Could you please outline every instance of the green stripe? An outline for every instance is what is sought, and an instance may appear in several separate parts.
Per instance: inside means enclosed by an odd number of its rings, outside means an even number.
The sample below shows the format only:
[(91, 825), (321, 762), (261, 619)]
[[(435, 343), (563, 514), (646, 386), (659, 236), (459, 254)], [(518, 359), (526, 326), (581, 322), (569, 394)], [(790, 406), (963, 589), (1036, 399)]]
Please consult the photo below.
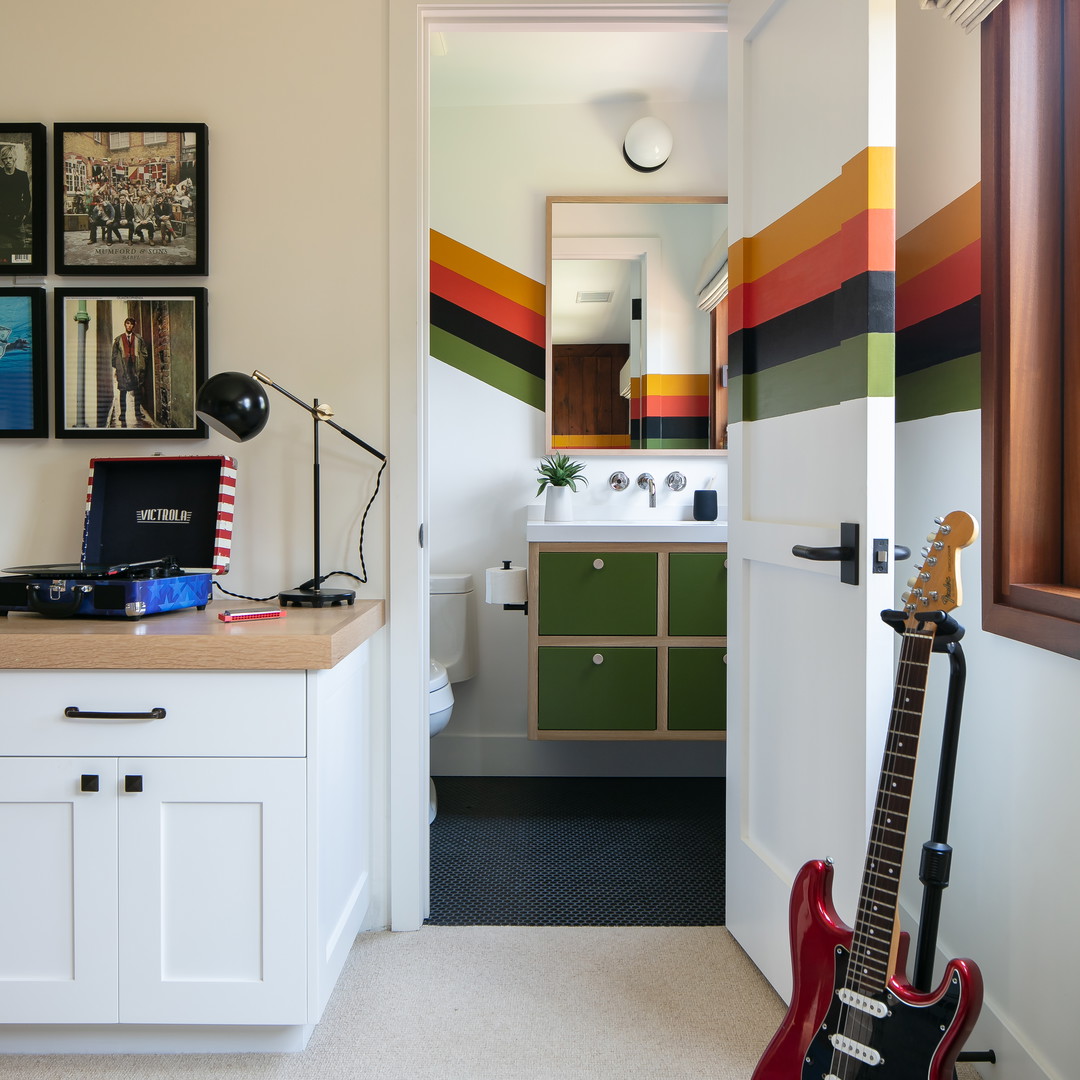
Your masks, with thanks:
[(896, 419), (898, 423), (927, 417), (977, 409), (981, 408), (981, 352), (949, 360), (925, 369), (898, 377), (896, 397)]
[(545, 409), (545, 386), (543, 380), (500, 358), (434, 326), (430, 326), (430, 352), (432, 356), (541, 411)]
[(648, 439), (647, 449), (684, 450), (699, 450), (708, 449), (708, 439), (666, 439)]
[(895, 336), (887, 333), (868, 333), (844, 341), (838, 347), (772, 367), (751, 375), (738, 376), (732, 379), (729, 388), (729, 407), (732, 420), (756, 420), (813, 410), (864, 397), (889, 397), (893, 395), (895, 383), (894, 372)]

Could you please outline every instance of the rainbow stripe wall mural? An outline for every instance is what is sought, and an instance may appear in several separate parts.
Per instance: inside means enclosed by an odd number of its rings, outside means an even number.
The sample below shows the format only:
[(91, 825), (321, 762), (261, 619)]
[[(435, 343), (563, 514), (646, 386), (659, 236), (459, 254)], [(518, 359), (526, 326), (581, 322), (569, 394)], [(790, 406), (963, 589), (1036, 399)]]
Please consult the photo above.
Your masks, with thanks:
[(896, 419), (902, 421), (980, 408), (981, 185), (977, 185), (897, 240), (896, 339)]
[(868, 396), (891, 396), (894, 391), (894, 254), (895, 210), (894, 149), (872, 146), (845, 163), (841, 175), (755, 235), (736, 241), (730, 252), (730, 404), (732, 420), (754, 420), (806, 411)]
[(545, 406), (545, 286), (432, 229), (430, 233), (430, 353), (434, 357), (542, 411)]

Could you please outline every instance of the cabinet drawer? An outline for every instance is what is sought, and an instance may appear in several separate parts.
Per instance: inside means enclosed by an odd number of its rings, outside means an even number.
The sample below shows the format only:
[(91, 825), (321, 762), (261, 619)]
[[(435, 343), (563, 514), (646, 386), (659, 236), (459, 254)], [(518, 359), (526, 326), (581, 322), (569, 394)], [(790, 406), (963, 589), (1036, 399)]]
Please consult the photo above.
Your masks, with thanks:
[[(7, 671), (0, 673), (0, 696), (4, 698), (3, 745), (7, 755), (52, 756), (87, 755), (301, 757), (306, 753), (306, 673), (302, 671), (212, 672), (139, 671)], [(120, 713), (132, 716), (107, 718), (64, 715), (70, 707), (84, 713)]]
[(657, 555), (653, 552), (541, 552), (539, 556), (539, 612), (538, 629), (540, 635), (585, 635), (654, 636), (657, 632)]
[(726, 648), (669, 648), (668, 653), (668, 729), (674, 731), (726, 731)]
[(538, 649), (538, 727), (543, 730), (656, 730), (657, 651), (653, 648), (625, 647), (567, 647), (545, 646)]
[(669, 558), (669, 633), (674, 636), (727, 636), (727, 587), (726, 552), (672, 552)]

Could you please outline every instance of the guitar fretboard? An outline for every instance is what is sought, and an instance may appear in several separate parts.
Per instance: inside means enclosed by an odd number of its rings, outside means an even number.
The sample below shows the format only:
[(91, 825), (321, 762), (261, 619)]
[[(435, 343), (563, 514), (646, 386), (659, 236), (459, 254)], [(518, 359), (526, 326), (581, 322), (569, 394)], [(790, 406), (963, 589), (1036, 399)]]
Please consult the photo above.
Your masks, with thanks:
[(890, 956), (895, 935), (900, 878), (916, 762), (934, 634), (932, 628), (904, 631), (892, 708), (853, 937), (848, 972), (848, 987), (868, 996), (883, 993), (890, 975)]

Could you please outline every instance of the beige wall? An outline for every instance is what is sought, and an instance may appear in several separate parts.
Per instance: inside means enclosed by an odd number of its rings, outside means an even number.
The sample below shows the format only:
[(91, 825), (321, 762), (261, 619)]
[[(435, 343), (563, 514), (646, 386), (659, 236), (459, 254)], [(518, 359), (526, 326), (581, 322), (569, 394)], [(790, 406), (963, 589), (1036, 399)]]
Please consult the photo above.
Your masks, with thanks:
[[(52, 0), (47, 4), (4, 4), (4, 116), (10, 120), (43, 122), (49, 130), (50, 196), (53, 122), (200, 121), (209, 125), (209, 277), (141, 280), (145, 283), (204, 285), (209, 289), (209, 371), (261, 369), (302, 398), (317, 397), (334, 405), (339, 421), (382, 450), (387, 444), (386, 7), (384, 0), (324, 0), (304, 5), (275, 0), (188, 0), (173, 13), (148, 19), (118, 8), (106, 13), (72, 0)], [(299, 583), (311, 575), (310, 424), (301, 411), (273, 392), (271, 424), (256, 441), (240, 446), (215, 435), (207, 440), (5, 440), (0, 443), (0, 566), (77, 556), (87, 461), (94, 455), (231, 453), (240, 461), (233, 565), (225, 587), (260, 597)], [(359, 570), (356, 545), (360, 515), (373, 486), (377, 461), (328, 430), (323, 437), (323, 569)], [(360, 595), (386, 594), (386, 484), (366, 524), (365, 558), (371, 582)], [(50, 340), (53, 287), (137, 286), (138, 277), (107, 279), (48, 275)]]

